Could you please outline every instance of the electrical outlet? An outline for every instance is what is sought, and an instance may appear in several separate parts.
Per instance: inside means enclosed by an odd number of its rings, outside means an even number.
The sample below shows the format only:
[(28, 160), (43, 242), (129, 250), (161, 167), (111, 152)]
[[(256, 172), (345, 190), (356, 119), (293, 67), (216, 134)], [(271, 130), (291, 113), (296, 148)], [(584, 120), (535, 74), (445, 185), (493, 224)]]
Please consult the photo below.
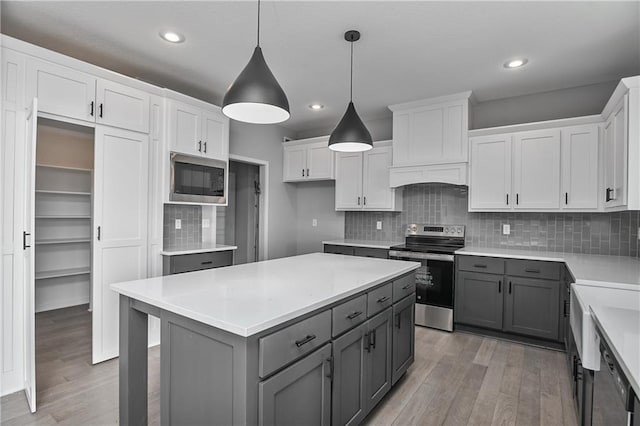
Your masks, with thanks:
[(510, 224), (503, 224), (502, 227), (502, 234), (505, 235), (510, 235)]
[(202, 228), (209, 228), (210, 226), (210, 220), (208, 219), (203, 219), (202, 222)]
[(382, 230), (382, 221), (377, 221), (376, 224), (376, 229), (378, 230)]
[(175, 229), (181, 229), (181, 219), (175, 219)]
[(312, 227), (317, 227), (318, 223), (317, 219), (313, 218), (315, 219), (312, 219)]

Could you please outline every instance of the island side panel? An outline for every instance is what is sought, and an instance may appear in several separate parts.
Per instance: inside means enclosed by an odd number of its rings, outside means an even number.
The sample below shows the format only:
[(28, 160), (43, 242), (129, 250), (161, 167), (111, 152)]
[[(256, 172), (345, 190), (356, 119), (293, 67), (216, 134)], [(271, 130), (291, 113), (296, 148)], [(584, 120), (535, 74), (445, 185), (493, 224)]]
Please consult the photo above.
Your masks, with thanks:
[(161, 425), (195, 424), (218, 425), (248, 425), (247, 412), (247, 339), (206, 325), (163, 310), (161, 316)]
[(124, 425), (146, 425), (148, 420), (147, 416), (148, 372), (147, 366), (148, 362), (147, 344), (148, 340), (148, 315), (135, 309), (133, 300), (120, 294), (119, 347), (119, 424)]

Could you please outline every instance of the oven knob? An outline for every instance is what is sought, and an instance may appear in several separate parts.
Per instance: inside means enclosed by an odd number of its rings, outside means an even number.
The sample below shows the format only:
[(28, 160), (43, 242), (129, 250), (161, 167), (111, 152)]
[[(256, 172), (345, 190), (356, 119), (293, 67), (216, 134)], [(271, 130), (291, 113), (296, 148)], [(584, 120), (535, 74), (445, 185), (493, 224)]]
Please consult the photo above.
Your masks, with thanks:
[(460, 234), (462, 233), (462, 229), (459, 227), (456, 228), (456, 233)]
[(447, 227), (445, 227), (444, 231), (445, 233), (449, 233), (449, 228)]

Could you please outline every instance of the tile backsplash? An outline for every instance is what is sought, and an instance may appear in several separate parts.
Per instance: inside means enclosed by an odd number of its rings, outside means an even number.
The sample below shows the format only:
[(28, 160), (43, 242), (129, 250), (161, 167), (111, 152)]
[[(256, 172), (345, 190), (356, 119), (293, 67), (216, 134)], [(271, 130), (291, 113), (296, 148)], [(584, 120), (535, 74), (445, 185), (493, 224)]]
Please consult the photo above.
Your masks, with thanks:
[[(164, 204), (163, 235), (163, 245), (164, 249), (180, 248), (192, 246), (198, 244), (202, 241), (202, 207), (200, 206), (169, 204)], [(181, 229), (175, 229), (175, 219), (181, 219)]]
[[(442, 184), (417, 184), (404, 187), (403, 212), (345, 212), (345, 238), (385, 241), (404, 241), (405, 226), (410, 223), (466, 224), (466, 244), (471, 246), (517, 248), (543, 251), (630, 256), (639, 257), (638, 227), (640, 222), (640, 211), (632, 211), (609, 213), (487, 213), (468, 212), (468, 187)], [(511, 225), (511, 234), (506, 236), (501, 234), (501, 226), (504, 222)], [(376, 221), (383, 221), (383, 230), (376, 230)]]

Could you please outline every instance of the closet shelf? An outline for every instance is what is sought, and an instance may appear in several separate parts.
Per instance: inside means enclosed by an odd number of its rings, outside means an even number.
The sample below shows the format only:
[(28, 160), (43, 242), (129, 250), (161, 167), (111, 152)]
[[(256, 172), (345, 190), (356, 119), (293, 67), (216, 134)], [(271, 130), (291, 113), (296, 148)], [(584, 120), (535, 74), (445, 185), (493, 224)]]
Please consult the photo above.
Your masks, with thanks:
[(44, 194), (66, 195), (88, 196), (92, 195), (90, 194), (92, 193), (88, 192), (66, 191), (50, 190), (37, 190), (34, 192)]
[(35, 218), (38, 219), (91, 219), (91, 215), (36, 215)]
[(35, 245), (46, 245), (59, 244), (82, 243), (87, 243), (91, 242), (91, 238), (62, 238), (58, 239), (50, 239), (36, 240)]
[(35, 279), (38, 280), (53, 278), (71, 276), (90, 274), (92, 269), (88, 266), (87, 267), (75, 268), (62, 269), (46, 271), (36, 272), (35, 275)]

